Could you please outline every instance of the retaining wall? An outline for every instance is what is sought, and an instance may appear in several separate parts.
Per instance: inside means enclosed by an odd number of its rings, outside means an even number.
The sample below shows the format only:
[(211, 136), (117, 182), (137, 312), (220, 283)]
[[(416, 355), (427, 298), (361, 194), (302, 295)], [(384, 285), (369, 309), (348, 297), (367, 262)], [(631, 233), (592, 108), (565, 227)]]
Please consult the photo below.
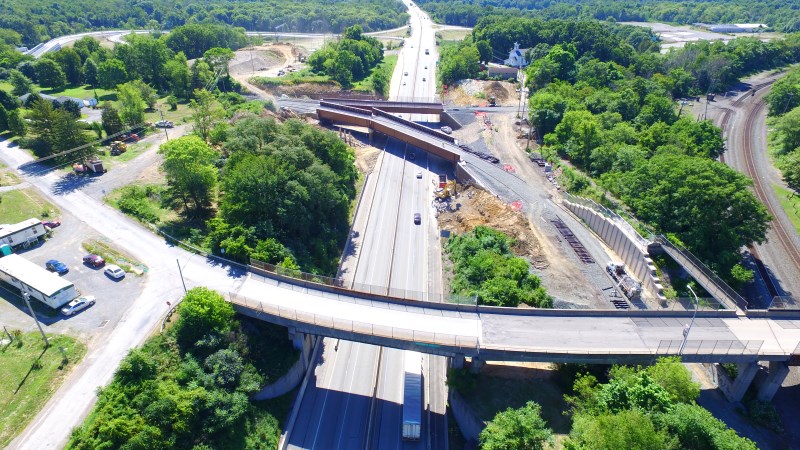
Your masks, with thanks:
[(611, 219), (590, 208), (564, 200), (564, 205), (577, 216), (590, 226), (592, 230), (602, 238), (609, 247), (619, 255), (630, 274), (637, 278), (642, 284), (643, 289), (652, 297), (662, 302), (666, 300), (663, 294), (663, 288), (657, 275), (655, 266), (647, 251), (641, 244), (625, 232)]

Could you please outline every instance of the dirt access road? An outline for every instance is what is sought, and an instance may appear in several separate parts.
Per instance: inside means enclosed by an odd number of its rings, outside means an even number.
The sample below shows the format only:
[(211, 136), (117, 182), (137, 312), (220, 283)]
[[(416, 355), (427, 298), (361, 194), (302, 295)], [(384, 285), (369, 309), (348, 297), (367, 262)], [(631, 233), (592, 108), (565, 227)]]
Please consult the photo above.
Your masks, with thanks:
[(275, 77), (281, 69), (285, 70), (294, 63), (299, 53), (298, 49), (288, 44), (273, 44), (251, 47), (236, 51), (234, 59), (229, 64), (230, 75), (249, 91), (263, 99), (274, 101), (274, 97), (251, 83), (249, 79), (255, 76), (268, 77)]

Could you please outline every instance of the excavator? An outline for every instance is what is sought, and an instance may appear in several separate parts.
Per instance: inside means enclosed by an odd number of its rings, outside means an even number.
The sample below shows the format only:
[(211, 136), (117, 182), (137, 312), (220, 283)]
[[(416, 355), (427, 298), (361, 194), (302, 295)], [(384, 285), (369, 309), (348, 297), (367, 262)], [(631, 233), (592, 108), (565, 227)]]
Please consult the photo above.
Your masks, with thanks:
[(456, 179), (448, 180), (448, 179), (446, 174), (440, 174), (439, 179), (438, 188), (434, 190), (434, 195), (438, 198), (443, 200), (448, 198), (456, 194)]

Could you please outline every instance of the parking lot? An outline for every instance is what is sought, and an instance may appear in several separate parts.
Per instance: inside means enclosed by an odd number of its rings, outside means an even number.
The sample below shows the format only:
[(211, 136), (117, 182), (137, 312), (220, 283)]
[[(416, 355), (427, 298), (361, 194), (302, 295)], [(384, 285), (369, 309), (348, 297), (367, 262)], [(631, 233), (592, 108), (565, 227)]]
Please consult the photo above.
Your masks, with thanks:
[[(101, 239), (101, 237), (83, 222), (68, 213), (62, 213), (60, 219), (63, 224), (53, 230), (52, 237), (32, 249), (16, 251), (20, 255), (42, 267), (51, 259), (59, 260), (68, 266), (69, 272), (61, 276), (74, 284), (82, 295), (91, 295), (97, 298), (96, 304), (71, 316), (66, 316), (33, 299), (31, 303), (47, 332), (64, 333), (87, 339), (103, 334), (104, 330), (111, 330), (122, 317), (130, 304), (139, 296), (143, 288), (146, 273), (138, 276), (129, 272), (122, 280), (115, 280), (105, 275), (102, 268), (96, 268), (83, 264), (82, 259), (88, 253), (82, 247), (82, 243), (90, 239)], [(0, 316), (5, 327), (27, 330), (35, 329), (35, 325), (21, 299), (17, 290), (4, 285), (0, 290)]]

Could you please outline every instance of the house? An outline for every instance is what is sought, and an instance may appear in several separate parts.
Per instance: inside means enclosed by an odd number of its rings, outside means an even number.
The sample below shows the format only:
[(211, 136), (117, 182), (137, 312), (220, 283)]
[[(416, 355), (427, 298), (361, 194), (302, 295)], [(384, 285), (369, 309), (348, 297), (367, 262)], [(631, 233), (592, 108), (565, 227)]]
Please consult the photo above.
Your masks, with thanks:
[(42, 302), (55, 309), (60, 307), (79, 296), (79, 293), (74, 284), (17, 254), (12, 254), (0, 258), (0, 281), (19, 289), (21, 293), (27, 292), (33, 298)]
[(36, 244), (40, 238), (46, 234), (46, 229), (40, 220), (32, 218), (15, 224), (0, 224), (0, 244), (7, 244), (13, 248), (21, 246), (26, 247)]
[(519, 43), (514, 43), (514, 48), (510, 51), (508, 59), (504, 60), (504, 65), (519, 68), (527, 66), (528, 62), (525, 57), (522, 50), (519, 47)]
[(500, 78), (508, 80), (517, 78), (519, 69), (512, 67), (501, 66), (495, 65), (488, 65), (487, 68), (487, 76), (490, 78), (500, 77)]
[[(63, 96), (59, 96), (57, 97), (45, 94), (36, 94), (43, 99), (52, 102), (57, 101), (62, 104), (68, 101), (70, 101), (76, 104), (81, 108), (91, 106), (91, 99), (88, 101), (80, 99), (75, 97)], [(25, 103), (31, 94), (29, 93), (18, 97), (21, 102)], [(95, 105), (97, 104), (95, 99)]]

